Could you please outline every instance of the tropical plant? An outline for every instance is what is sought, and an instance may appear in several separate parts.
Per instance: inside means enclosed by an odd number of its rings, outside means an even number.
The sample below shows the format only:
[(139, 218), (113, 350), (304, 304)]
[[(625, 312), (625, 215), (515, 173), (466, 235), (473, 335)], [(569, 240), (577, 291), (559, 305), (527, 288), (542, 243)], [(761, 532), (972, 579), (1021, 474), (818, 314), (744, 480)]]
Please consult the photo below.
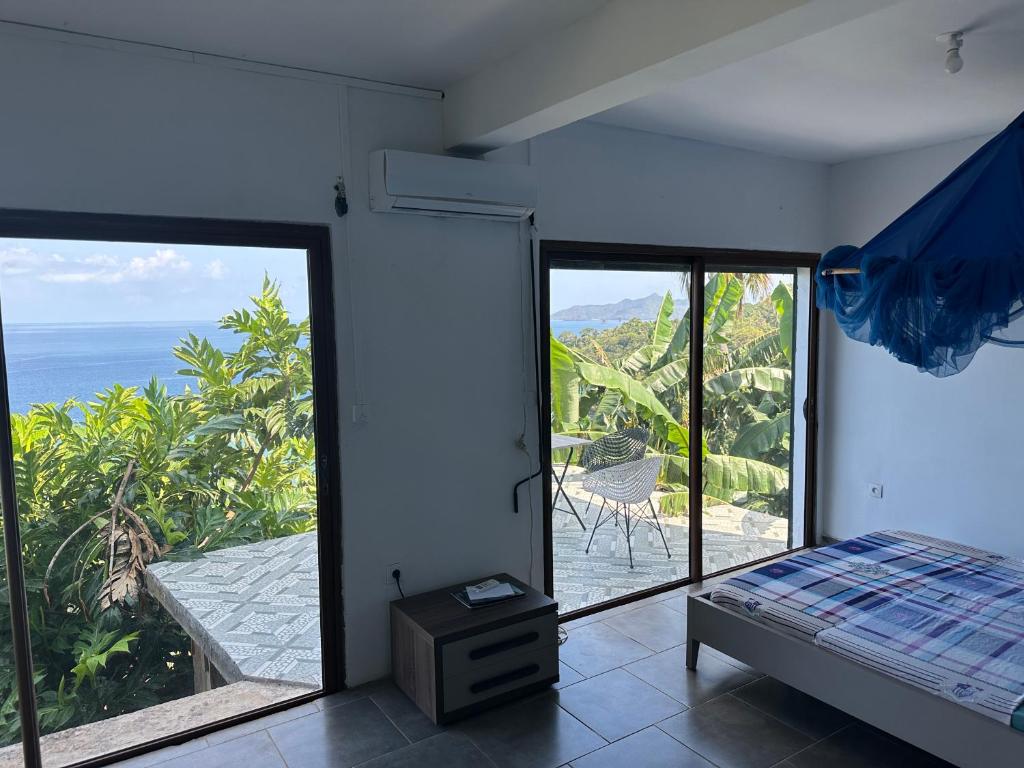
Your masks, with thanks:
[[(226, 352), (191, 334), (173, 350), (184, 366), (180, 373), (197, 381), (181, 395), (171, 395), (155, 378), (143, 391), (114, 384), (92, 400), (33, 405), (26, 414), (12, 414), (12, 436), (41, 730), (45, 733), (125, 713), (193, 693), (193, 677), (189, 638), (145, 592), (143, 577), (148, 564), (158, 558), (191, 558), (202, 552), (312, 530), (315, 526), (315, 480), (309, 319), (293, 323), (280, 297), (278, 286), (268, 279), (250, 307), (230, 313), (219, 324), (243, 337), (237, 352)], [(18, 741), (17, 700), (8, 622), (0, 622), (0, 741)]]
[[(711, 274), (704, 287), (704, 378), (703, 493), (706, 505), (739, 503), (783, 516), (789, 507), (790, 404), (792, 396), (792, 294), (786, 282), (779, 282), (766, 300), (753, 304), (741, 315), (740, 306), (751, 287), (736, 273)], [(597, 335), (587, 336), (588, 347), (551, 339), (552, 430), (597, 436), (632, 426), (647, 426), (653, 430), (652, 450), (663, 455), (661, 511), (674, 515), (688, 508), (688, 476), (691, 441), (688, 410), (690, 313), (674, 322), (674, 300), (668, 291), (646, 340), (627, 356), (616, 359), (599, 349)]]

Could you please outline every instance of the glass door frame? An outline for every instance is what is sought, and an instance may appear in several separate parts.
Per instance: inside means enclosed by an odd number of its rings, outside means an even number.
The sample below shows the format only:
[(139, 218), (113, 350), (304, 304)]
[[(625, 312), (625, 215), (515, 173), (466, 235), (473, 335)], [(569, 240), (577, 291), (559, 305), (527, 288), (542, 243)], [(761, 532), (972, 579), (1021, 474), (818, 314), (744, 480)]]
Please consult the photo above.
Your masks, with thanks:
[[(539, 243), (538, 320), (538, 349), (540, 376), (538, 424), (542, 477), (551, 478), (550, 270), (555, 269), (586, 270), (648, 268), (663, 270), (675, 268), (690, 273), (691, 341), (689, 346), (691, 379), (703, 379), (703, 354), (704, 278), (708, 272), (763, 272), (810, 269), (812, 278), (820, 257), (819, 253), (545, 240)], [(703, 573), (702, 494), (689, 494), (689, 576), (560, 615), (559, 621), (567, 621), (701, 581), (706, 578), (746, 568), (816, 544), (816, 471), (817, 461), (819, 312), (814, 301), (808, 300), (806, 312), (808, 343), (807, 370), (807, 394), (803, 408), (806, 423), (804, 481), (804, 538), (786, 552), (712, 573)], [(542, 482), (543, 504), (544, 587), (546, 595), (554, 597), (554, 565), (551, 484)], [(689, 386), (690, 433), (703, 434), (703, 386)], [(689, 472), (692, 487), (702, 487), (703, 470), (701, 454), (691, 452)]]
[[(314, 434), (316, 449), (317, 529), (323, 684), (321, 690), (74, 764), (71, 768), (93, 768), (187, 741), (343, 690), (345, 681), (342, 576), (342, 550), (340, 444), (336, 334), (330, 229), (327, 225), (281, 223), (261, 221), (0, 209), (0, 237), (170, 244), (247, 246), (298, 249), (306, 252), (312, 349), (312, 372), (314, 400)], [(6, 363), (0, 319), (0, 496), (3, 502), (4, 533), (11, 601), (11, 613), (25, 768), (42, 768), (28, 621), (13, 470), (13, 457)]]

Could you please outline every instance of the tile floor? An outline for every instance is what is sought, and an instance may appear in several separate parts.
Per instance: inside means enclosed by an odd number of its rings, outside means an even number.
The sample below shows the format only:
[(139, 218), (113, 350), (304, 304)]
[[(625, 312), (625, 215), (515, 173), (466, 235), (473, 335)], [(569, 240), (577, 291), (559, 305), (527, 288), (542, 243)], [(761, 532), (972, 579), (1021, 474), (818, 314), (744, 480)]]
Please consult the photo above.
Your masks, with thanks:
[[(601, 506), (601, 497), (594, 498), (582, 488), (583, 471), (573, 465), (566, 474), (564, 488), (587, 528), (583, 530), (562, 499), (552, 516), (555, 596), (564, 614), (644, 589), (689, 577), (689, 530), (686, 517), (659, 516), (671, 557), (667, 557), (661, 537), (651, 525), (639, 524), (632, 541), (634, 568), (630, 568), (625, 536), (611, 523), (597, 529), (591, 544), (590, 536)], [(788, 527), (786, 520), (759, 512), (726, 505), (721, 505), (705, 510), (703, 521), (704, 573), (713, 573), (779, 554), (787, 549)], [(656, 505), (662, 494), (656, 491), (652, 497)]]
[(498, 768), (709, 768), (940, 768), (947, 765), (705, 646), (696, 672), (685, 671), (682, 641), (685, 634), (685, 591), (679, 590), (567, 623), (569, 638), (561, 650), (561, 681), (555, 688), (443, 729), (433, 725), (388, 681), (372, 683), (192, 742), (118, 764), (123, 768), (194, 768), (197, 764), (209, 768)]

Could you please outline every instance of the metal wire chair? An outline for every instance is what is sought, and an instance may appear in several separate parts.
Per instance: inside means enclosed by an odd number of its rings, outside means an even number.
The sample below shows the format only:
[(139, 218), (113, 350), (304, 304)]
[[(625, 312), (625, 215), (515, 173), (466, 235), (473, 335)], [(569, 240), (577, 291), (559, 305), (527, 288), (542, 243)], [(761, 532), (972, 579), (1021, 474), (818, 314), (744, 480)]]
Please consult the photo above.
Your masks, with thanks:
[(579, 462), (586, 472), (592, 472), (631, 461), (639, 460), (644, 457), (650, 434), (646, 428), (633, 427), (606, 435), (594, 441), (585, 447)]
[[(633, 427), (603, 436), (586, 446), (581, 456), (580, 464), (588, 474), (599, 470), (644, 458), (650, 434), (649, 430), (641, 427)], [(595, 494), (593, 492), (583, 513), (587, 514), (592, 507)]]
[[(584, 476), (582, 488), (605, 497), (591, 532), (591, 537), (585, 550), (588, 554), (597, 529), (614, 518), (616, 527), (619, 528), (619, 514), (623, 516), (631, 570), (634, 566), (632, 552), (631, 537), (638, 523), (645, 523), (656, 528), (661, 536), (667, 557), (671, 558), (665, 535), (650, 497), (655, 489), (662, 461), (660, 455), (600, 469)], [(613, 502), (614, 507), (609, 509), (608, 514), (602, 517), (607, 501)], [(648, 515), (645, 505), (651, 510)]]

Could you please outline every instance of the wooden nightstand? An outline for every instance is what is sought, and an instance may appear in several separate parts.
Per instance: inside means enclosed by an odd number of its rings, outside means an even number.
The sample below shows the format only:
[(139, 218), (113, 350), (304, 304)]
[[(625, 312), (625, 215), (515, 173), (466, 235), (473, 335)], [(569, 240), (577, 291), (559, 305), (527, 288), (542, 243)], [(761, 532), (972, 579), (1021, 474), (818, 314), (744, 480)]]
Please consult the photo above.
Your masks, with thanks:
[(506, 574), (488, 577), (510, 582), (524, 590), (525, 595), (502, 603), (470, 610), (452, 596), (460, 587), (481, 582), (483, 578), (391, 602), (392, 669), (395, 682), (435, 723), (446, 723), (508, 700), (546, 687), (558, 681), (557, 602)]

